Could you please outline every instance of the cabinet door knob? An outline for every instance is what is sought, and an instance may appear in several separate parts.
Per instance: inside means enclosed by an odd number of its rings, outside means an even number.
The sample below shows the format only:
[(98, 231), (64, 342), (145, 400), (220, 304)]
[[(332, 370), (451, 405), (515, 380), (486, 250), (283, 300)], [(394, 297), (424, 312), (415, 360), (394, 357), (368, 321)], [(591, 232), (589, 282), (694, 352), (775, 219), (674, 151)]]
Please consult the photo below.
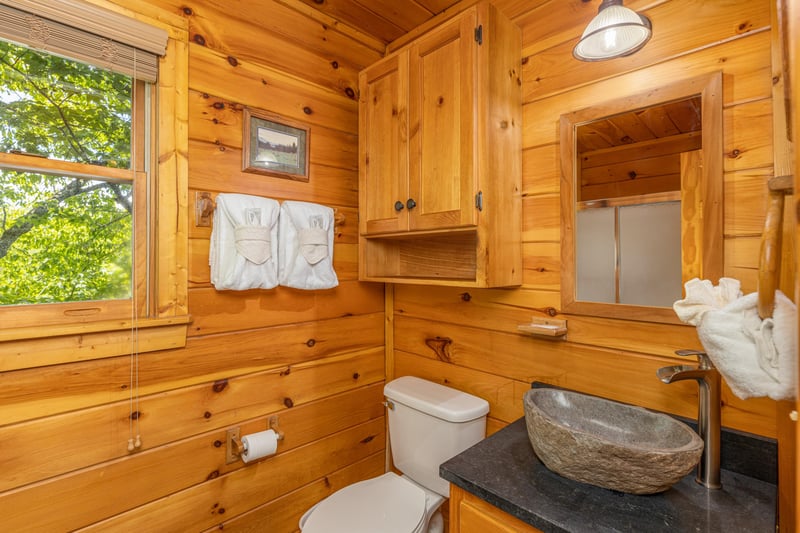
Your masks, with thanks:
[(399, 201), (396, 201), (394, 205), (394, 209), (399, 212), (400, 211), (405, 207), (403, 203), (402, 202), (398, 200)]
[(406, 203), (406, 206), (409, 210), (413, 209), (417, 205), (414, 199), (410, 198), (409, 198)]

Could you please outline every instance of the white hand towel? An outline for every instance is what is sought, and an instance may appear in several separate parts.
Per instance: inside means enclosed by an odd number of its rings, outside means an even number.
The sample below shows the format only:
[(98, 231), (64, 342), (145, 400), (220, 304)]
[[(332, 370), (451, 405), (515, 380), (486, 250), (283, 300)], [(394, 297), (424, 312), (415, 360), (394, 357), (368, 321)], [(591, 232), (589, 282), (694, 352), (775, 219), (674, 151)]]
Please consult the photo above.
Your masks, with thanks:
[(734, 297), (739, 293), (739, 281), (723, 278), (717, 288), (707, 280), (692, 280), (686, 283), (686, 298), (675, 303), (673, 307), (681, 320), (697, 326), (698, 335), (709, 357), (720, 372), (736, 396), (743, 399), (766, 396), (776, 400), (793, 399), (796, 395), (797, 383), (797, 362), (795, 357), (797, 332), (796, 307), (782, 292), (776, 290), (776, 304), (773, 318), (761, 320), (758, 314), (758, 293), (752, 293), (744, 296)]
[(695, 278), (685, 283), (685, 299), (677, 301), (673, 304), (673, 308), (680, 319), (685, 323), (697, 326), (706, 312), (712, 309), (718, 309), (741, 297), (740, 282), (732, 278), (721, 278), (716, 288), (710, 280), (702, 280)]
[(214, 214), (209, 257), (209, 262), (211, 269), (211, 281), (218, 290), (270, 289), (278, 285), (278, 227), (279, 203), (272, 199), (240, 194), (219, 194), (216, 199), (216, 208)]
[(281, 285), (301, 289), (326, 289), (336, 287), (339, 282), (333, 267), (334, 215), (333, 209), (318, 204), (294, 201), (286, 201), (281, 204), (279, 227), (279, 281)]

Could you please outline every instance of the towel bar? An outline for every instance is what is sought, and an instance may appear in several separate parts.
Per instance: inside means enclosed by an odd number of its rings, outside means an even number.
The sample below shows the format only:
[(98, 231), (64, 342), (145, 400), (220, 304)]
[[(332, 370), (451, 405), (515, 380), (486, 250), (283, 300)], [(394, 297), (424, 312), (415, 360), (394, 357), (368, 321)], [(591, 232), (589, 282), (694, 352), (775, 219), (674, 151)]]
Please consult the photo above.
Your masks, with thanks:
[(760, 253), (758, 280), (758, 308), (759, 316), (763, 319), (771, 317), (774, 309), (775, 292), (778, 287), (781, 262), (781, 254), (783, 231), (783, 216), (785, 201), (785, 196), (793, 194), (793, 175), (772, 177), (768, 182), (769, 200), (762, 239)]
[[(196, 191), (195, 196), (195, 227), (210, 227), (213, 213), (216, 207), (216, 205), (211, 193), (206, 191)], [(345, 215), (337, 208), (333, 208), (334, 214), (334, 227), (343, 226), (346, 221)]]

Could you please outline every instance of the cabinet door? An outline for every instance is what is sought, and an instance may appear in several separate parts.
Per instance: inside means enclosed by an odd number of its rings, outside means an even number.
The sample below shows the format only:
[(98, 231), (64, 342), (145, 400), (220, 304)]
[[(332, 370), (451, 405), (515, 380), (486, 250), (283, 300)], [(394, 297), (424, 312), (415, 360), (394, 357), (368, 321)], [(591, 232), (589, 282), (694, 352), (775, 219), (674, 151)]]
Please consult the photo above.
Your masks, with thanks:
[(408, 228), (408, 210), (405, 205), (408, 198), (408, 130), (407, 111), (408, 89), (408, 53), (400, 53), (376, 64), (360, 73), (359, 80), (360, 89), (359, 118), (359, 154), (360, 158), (359, 173), (360, 229), (361, 234), (375, 234), (404, 231)]
[(409, 198), (417, 204), (409, 213), (409, 229), (416, 230), (469, 227), (476, 224), (475, 196), (477, 192), (475, 150), (476, 119), (475, 98), (477, 49), (478, 45), (475, 39), (476, 13), (474, 8), (411, 45), (409, 63), (409, 91), (410, 147)]
[(449, 509), (450, 513), (450, 531), (457, 533), (543, 533), (539, 529), (527, 524), (486, 502), (456, 486), (451, 484)]

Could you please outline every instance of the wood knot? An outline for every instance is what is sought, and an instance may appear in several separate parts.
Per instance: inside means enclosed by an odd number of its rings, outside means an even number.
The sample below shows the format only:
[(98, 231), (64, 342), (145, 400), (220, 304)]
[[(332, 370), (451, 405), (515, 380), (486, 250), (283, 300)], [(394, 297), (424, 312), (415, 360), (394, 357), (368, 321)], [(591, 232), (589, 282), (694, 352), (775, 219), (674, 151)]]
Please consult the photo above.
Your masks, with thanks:
[(134, 411), (130, 413), (130, 419), (133, 420), (138, 420), (140, 417), (141, 416), (141, 412), (139, 411)]
[(193, 41), (197, 44), (202, 45), (200, 46), (205, 46), (206, 42), (204, 37), (203, 36), (199, 34), (195, 34), (193, 38)]
[(629, 171), (628, 173), (628, 177), (631, 179), (635, 179), (637, 177), (637, 173), (634, 171)]
[(549, 316), (551, 317), (555, 317), (558, 313), (557, 309), (556, 309), (552, 307), (548, 307), (545, 309), (545, 313)]
[(205, 413), (204, 411), (203, 417), (206, 419), (210, 419), (212, 417), (212, 413), (208, 411), (206, 411)]
[(349, 98), (354, 99), (356, 95), (354, 90), (350, 87), (348, 87), (345, 89), (345, 93)]
[(306, 341), (308, 342), (304, 343), (309, 347), (314, 347), (316, 343), (315, 339), (312, 338)]
[(287, 368), (279, 373), (280, 376), (286, 376), (290, 374), (291, 372), (291, 368), (289, 365)]
[(238, 60), (233, 56), (228, 56), (227, 59), (228, 62), (231, 66), (236, 67), (239, 65)]
[(439, 106), (443, 105), (444, 101), (444, 99), (441, 95), (438, 99), (438, 104)]
[(223, 380), (218, 380), (213, 383), (212, 389), (215, 393), (219, 393), (226, 389), (228, 385), (228, 380), (226, 379), (221, 379)]
[(525, 65), (529, 62), (529, 58), (528, 56), (521, 58), (521, 65)]
[(358, 372), (354, 372), (352, 377), (353, 377), (354, 380), (358, 380), (360, 378), (360, 374)]
[(214, 102), (212, 105), (213, 108), (219, 110), (224, 110), (225, 108), (225, 104), (222, 102)]
[(283, 404), (288, 408), (290, 408), (294, 406), (293, 402), (290, 397), (286, 397), (285, 399), (284, 397)]
[(360, 441), (363, 444), (365, 444), (370, 442), (376, 437), (373, 435), (371, 435), (365, 438)]
[(466, 292), (460, 294), (461, 300), (465, 302), (469, 302), (471, 300), (471, 296), (470, 293)]
[(334, 60), (330, 62), (333, 69), (338, 69), (339, 67), (338, 61)]
[(734, 149), (728, 154), (729, 158), (733, 159), (737, 158), (741, 155), (741, 151), (738, 149)]
[(313, 111), (310, 107), (306, 106), (304, 108), (303, 106), (303, 111), (306, 115), (310, 115), (314, 112)]
[(182, 10), (185, 15), (189, 16), (193, 15), (193, 11), (190, 7), (186, 6), (182, 8)]
[(219, 472), (218, 470), (214, 470), (216, 471), (212, 471), (207, 477), (207, 480), (211, 480), (215, 479), (219, 476)]
[(439, 360), (448, 363), (452, 363), (452, 360), (449, 348), (453, 342), (451, 338), (437, 336), (433, 338), (425, 338), (425, 345), (432, 349)]
[(220, 448), (223, 444), (224, 443), (220, 440), (215, 440), (213, 444), (215, 446), (213, 447)]

